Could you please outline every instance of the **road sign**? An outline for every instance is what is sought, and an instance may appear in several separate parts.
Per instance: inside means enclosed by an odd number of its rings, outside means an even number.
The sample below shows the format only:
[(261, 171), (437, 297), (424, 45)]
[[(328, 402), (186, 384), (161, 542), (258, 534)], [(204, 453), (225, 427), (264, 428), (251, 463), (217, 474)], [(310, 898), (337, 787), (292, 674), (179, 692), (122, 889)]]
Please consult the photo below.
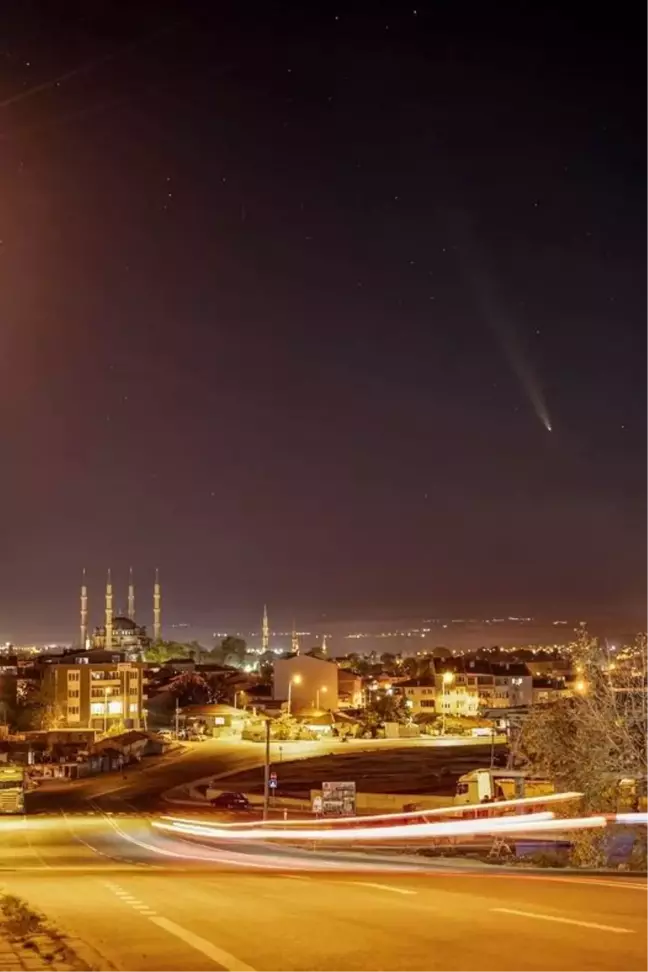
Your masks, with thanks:
[(272, 790), (277, 788), (277, 776), (276, 772), (270, 772), (269, 777), (269, 786)]
[(341, 816), (354, 815), (356, 811), (356, 785), (354, 781), (344, 781), (340, 782), (322, 782), (322, 812), (324, 816)]
[(322, 814), (323, 803), (321, 795), (314, 795), (312, 802), (312, 812), (316, 814)]

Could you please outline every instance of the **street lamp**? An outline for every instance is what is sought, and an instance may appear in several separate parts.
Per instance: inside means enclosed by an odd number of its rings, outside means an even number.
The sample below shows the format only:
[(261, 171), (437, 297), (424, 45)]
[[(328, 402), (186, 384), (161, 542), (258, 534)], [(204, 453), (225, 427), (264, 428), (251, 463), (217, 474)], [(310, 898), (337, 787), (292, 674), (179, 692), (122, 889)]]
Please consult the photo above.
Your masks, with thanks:
[(288, 714), (291, 714), (292, 692), (292, 685), (294, 684), (299, 685), (302, 681), (302, 677), (300, 674), (296, 674), (291, 677), (289, 682), (288, 689), (288, 693), (287, 708)]
[(455, 679), (454, 673), (450, 671), (444, 671), (442, 678), (442, 685), (443, 689), (442, 694), (442, 704), (443, 708), (442, 715), (442, 734), (446, 735), (446, 702), (447, 686), (452, 684)]
[(110, 690), (110, 686), (104, 686), (104, 736), (107, 732), (108, 718), (108, 701)]
[(322, 686), (322, 687), (317, 689), (316, 694), (316, 708), (319, 712), (320, 706), (320, 691), (325, 694), (328, 690), (326, 686)]
[(580, 678), (575, 682), (574, 687), (575, 691), (581, 695), (587, 693), (587, 684), (584, 679)]

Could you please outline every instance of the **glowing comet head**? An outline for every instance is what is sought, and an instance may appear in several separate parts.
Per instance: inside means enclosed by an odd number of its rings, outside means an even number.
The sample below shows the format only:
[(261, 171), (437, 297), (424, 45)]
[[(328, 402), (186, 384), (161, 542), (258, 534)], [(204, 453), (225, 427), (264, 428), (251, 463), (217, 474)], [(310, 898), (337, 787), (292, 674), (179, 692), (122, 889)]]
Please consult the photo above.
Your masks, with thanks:
[(548, 420), (545, 421), (545, 426), (547, 430), (547, 431), (551, 432), (552, 430), (552, 426), (550, 421)]

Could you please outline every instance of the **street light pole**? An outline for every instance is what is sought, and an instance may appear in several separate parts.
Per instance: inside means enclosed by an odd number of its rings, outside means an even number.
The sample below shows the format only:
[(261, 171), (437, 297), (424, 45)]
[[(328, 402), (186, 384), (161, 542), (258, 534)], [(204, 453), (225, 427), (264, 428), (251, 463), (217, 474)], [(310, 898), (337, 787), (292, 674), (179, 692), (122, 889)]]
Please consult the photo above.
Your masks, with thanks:
[(269, 808), (269, 788), (270, 772), (270, 719), (266, 717), (265, 726), (265, 749), (264, 772), (264, 790), (263, 813), (263, 820), (267, 820)]
[(291, 713), (292, 697), (292, 685), (301, 683), (302, 679), (301, 675), (295, 674), (290, 678), (288, 688), (287, 711), (288, 715), (292, 714)]
[(446, 735), (446, 686), (450, 684), (454, 681), (454, 676), (452, 672), (448, 671), (443, 673), (442, 680), (442, 700), (443, 704), (442, 721), (442, 735)]

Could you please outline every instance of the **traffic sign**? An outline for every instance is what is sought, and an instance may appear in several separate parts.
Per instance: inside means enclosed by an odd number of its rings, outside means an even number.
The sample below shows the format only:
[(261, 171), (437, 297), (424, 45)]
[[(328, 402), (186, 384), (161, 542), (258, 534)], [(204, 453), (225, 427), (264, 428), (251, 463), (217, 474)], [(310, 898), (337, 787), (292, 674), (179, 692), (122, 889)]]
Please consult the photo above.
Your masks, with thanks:
[(269, 786), (272, 790), (277, 788), (277, 782), (276, 778), (274, 779), (270, 779), (269, 782)]

